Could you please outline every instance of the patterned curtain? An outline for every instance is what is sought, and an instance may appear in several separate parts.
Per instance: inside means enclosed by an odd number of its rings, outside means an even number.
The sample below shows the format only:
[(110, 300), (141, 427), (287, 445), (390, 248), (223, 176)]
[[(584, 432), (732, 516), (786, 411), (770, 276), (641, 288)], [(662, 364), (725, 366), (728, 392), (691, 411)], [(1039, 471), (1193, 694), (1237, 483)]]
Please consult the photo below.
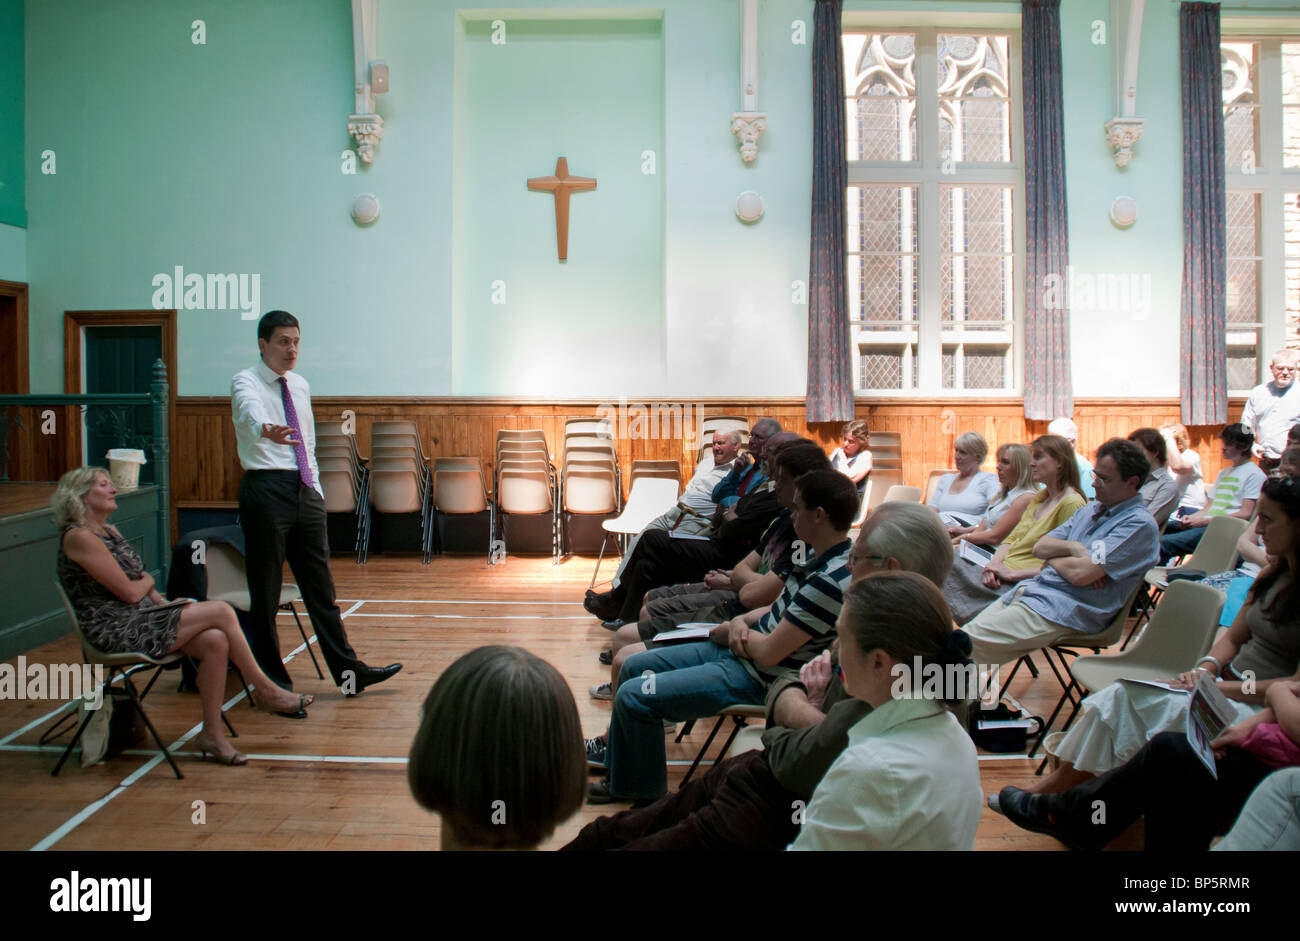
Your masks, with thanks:
[(841, 28), (842, 0), (817, 0), (815, 8), (815, 34), (812, 53), (813, 81), (813, 162), (808, 353), (806, 409), (808, 422), (843, 422), (854, 418), (854, 388), (852, 379), (846, 281), (845, 193), (847, 176)]
[(1180, 389), (1182, 422), (1187, 425), (1221, 424), (1227, 421), (1225, 216), (1226, 203), (1219, 4), (1211, 3), (1181, 3), (1180, 30), (1183, 148), (1183, 217), (1184, 261), (1181, 297)]
[(1073, 415), (1067, 276), (1068, 240), (1059, 8), (1061, 0), (1022, 0), (1022, 79), (1024, 90), (1024, 115), (1026, 202), (1026, 296), (1024, 326), (1024, 413), (1028, 420), (1049, 420)]

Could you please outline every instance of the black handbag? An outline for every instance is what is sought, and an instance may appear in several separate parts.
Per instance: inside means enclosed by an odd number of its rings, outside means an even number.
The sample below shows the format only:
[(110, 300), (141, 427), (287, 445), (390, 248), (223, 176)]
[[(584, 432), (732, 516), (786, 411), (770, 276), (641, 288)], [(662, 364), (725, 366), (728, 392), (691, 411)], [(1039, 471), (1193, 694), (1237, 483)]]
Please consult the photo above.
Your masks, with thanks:
[(1030, 736), (1040, 734), (1045, 726), (1040, 717), (1023, 713), (1002, 701), (993, 709), (971, 708), (969, 716), (969, 733), (977, 746), (989, 752), (1004, 753), (1025, 751)]

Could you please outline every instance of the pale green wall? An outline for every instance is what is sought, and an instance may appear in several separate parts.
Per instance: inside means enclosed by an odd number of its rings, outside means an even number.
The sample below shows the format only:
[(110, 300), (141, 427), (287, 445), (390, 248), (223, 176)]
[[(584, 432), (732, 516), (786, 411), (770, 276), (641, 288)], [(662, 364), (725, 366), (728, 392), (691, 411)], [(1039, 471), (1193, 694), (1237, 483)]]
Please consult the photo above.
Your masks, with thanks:
[[(525, 0), (506, 12), (507, 45), (493, 48), (477, 13), (447, 0), (383, 0), (378, 11), (379, 55), (391, 65), (392, 92), (379, 100), (387, 131), (374, 165), (351, 177), (339, 172), (353, 98), (350, 10), (345, 0), (231, 0), (196, 11), (162, 0), (44, 0), (26, 6), (26, 264), (22, 235), (0, 229), (0, 274), (24, 268), (31, 290), (32, 382), (35, 391), (60, 390), (63, 310), (151, 307), (154, 274), (172, 271), (261, 274), (261, 310), (286, 307), (305, 321), (303, 370), (319, 395), (516, 394), (593, 396), (799, 395), (805, 390), (806, 307), (791, 302), (791, 284), (808, 273), (812, 4), (807, 0), (760, 2), (759, 106), (769, 117), (756, 165), (744, 166), (728, 124), (739, 103), (739, 0), (666, 0), (651, 9), (624, 1), (573, 11)], [(1150, 316), (1076, 309), (1072, 326), (1076, 394), (1172, 395), (1177, 391), (1177, 309), (1182, 259), (1177, 5), (1148, 3), (1137, 108), (1148, 126), (1128, 169), (1115, 169), (1101, 126), (1112, 114), (1110, 46), (1093, 45), (1091, 22), (1110, 16), (1107, 0), (1067, 0), (1062, 15), (1071, 260), (1081, 273), (1151, 275)], [(254, 356), (253, 324), (232, 311), (182, 311), (179, 390), (184, 394), (224, 394), (231, 374)], [(574, 196), (570, 262), (556, 264), (550, 199), (524, 189), (523, 177), (549, 174), (558, 153), (567, 151), (574, 174), (598, 177), (598, 191)], [(890, 3), (849, 0), (845, 10), (1015, 14), (1015, 2)], [(750, 188), (767, 201), (766, 219), (747, 228), (733, 218), (734, 198)], [(376, 193), (384, 210), (376, 226), (359, 230), (347, 215), (354, 196)], [(1106, 214), (1114, 195), (1135, 196), (1142, 216), (1130, 231), (1115, 230)], [(190, 21), (207, 20), (207, 46), (191, 44)], [(55, 149), (59, 173), (41, 174), (39, 153)], [(641, 152), (656, 149), (656, 175), (640, 174)], [(491, 305), (491, 281), (506, 281), (507, 304)], [(808, 45), (791, 43), (793, 20), (806, 23)], [(555, 20), (529, 37), (526, 19)], [(609, 33), (620, 16), (644, 24)]]
[[(0, 225), (22, 226), (26, 224), (23, 164), (24, 138), (23, 104), (24, 94), (24, 50), (23, 29), (24, 15), (23, 0), (0, 0)], [(0, 265), (8, 265), (4, 255), (0, 255)], [(0, 277), (4, 277), (4, 269), (0, 267)]]
[(26, 229), (0, 223), (0, 280), (27, 281), (27, 268)]

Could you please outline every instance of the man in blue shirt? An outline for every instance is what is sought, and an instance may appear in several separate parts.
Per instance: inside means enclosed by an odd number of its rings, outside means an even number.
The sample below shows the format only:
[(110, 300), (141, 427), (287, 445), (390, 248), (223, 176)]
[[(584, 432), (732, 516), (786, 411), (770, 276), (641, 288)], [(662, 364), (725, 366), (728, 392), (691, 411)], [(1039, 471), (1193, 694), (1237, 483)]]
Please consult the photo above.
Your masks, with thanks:
[(991, 604), (964, 628), (973, 640), (972, 660), (979, 664), (999, 665), (1061, 640), (1101, 632), (1129, 598), (1144, 573), (1158, 561), (1158, 528), (1137, 491), (1149, 472), (1149, 463), (1135, 443), (1114, 437), (1101, 446), (1093, 476), (1097, 498), (1036, 543), (1033, 555), (1046, 561), (1041, 573)]

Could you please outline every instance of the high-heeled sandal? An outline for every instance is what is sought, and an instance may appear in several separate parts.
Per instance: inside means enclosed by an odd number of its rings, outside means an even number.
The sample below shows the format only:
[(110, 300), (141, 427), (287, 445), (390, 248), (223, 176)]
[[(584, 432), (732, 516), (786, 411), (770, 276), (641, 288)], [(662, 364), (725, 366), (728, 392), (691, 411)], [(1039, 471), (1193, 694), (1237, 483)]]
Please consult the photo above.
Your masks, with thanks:
[(213, 741), (200, 734), (195, 736), (194, 742), (204, 758), (210, 758), (220, 764), (228, 766), (242, 766), (248, 763), (247, 756), (237, 751), (223, 754), (217, 750)]
[(306, 708), (314, 702), (314, 697), (309, 694), (298, 694), (298, 708), (296, 712), (279, 709), (269, 704), (265, 704), (259, 700), (254, 690), (250, 690), (250, 696), (255, 707), (261, 711), (271, 713), (286, 718), (301, 719), (307, 717)]

